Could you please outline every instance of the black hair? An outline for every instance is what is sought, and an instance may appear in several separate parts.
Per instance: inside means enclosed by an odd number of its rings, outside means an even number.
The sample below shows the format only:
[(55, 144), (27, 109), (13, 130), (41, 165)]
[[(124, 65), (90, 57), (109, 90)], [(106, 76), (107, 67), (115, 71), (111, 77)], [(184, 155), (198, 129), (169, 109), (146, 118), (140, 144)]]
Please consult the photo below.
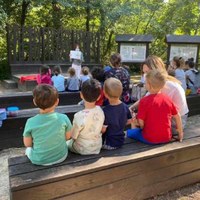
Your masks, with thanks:
[(100, 96), (101, 90), (101, 86), (100, 82), (95, 79), (90, 79), (84, 82), (83, 83), (81, 88), (81, 92), (83, 96), (84, 100), (86, 100), (88, 102), (95, 102), (98, 98)]
[(40, 74), (43, 75), (48, 73), (49, 75), (50, 73), (50, 67), (47, 65), (42, 65), (40, 68)]
[(91, 73), (93, 78), (101, 82), (104, 82), (105, 80), (105, 76), (104, 71), (102, 67), (94, 67), (93, 69), (92, 67)]
[(61, 67), (59, 65), (55, 65), (57, 66), (54, 66), (53, 71), (53, 72), (57, 77), (57, 75), (62, 73)]

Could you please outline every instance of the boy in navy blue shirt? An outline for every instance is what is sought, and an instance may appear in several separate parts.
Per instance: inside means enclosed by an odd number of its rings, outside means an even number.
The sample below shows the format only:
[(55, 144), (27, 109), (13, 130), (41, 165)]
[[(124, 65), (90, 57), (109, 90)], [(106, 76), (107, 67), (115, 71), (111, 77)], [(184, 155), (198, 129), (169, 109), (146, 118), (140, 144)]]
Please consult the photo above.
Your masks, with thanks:
[(124, 142), (124, 135), (125, 137), (124, 130), (126, 124), (130, 124), (132, 121), (132, 117), (130, 112), (126, 104), (123, 103), (120, 99), (123, 89), (122, 84), (119, 79), (113, 78), (108, 78), (104, 83), (104, 92), (105, 96), (109, 101), (110, 104), (104, 107), (103, 110), (105, 115), (105, 119), (103, 129), (102, 127), (103, 139), (103, 144), (102, 148), (110, 150), (118, 148), (122, 146)]

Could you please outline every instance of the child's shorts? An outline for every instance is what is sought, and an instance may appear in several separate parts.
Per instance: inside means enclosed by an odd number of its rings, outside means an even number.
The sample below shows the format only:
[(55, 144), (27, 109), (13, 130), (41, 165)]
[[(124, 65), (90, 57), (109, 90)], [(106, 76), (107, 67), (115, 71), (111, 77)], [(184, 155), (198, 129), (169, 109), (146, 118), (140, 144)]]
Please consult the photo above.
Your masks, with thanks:
[(155, 143), (151, 143), (144, 139), (142, 133), (142, 129), (140, 128), (136, 128), (132, 129), (128, 129), (127, 132), (127, 137), (130, 138), (131, 138), (146, 144), (153, 144)]
[[(68, 155), (68, 151), (67, 154), (62, 158), (54, 162), (46, 164), (40, 164), (43, 166), (48, 166), (60, 163), (64, 161), (67, 157)], [(25, 155), (29, 158), (30, 161), (31, 159), (31, 155), (32, 147), (27, 147), (25, 151)]]
[(79, 152), (74, 148), (73, 143), (74, 145), (74, 141), (75, 140), (71, 139), (67, 141), (67, 145), (69, 150), (74, 153), (80, 154), (80, 152)]

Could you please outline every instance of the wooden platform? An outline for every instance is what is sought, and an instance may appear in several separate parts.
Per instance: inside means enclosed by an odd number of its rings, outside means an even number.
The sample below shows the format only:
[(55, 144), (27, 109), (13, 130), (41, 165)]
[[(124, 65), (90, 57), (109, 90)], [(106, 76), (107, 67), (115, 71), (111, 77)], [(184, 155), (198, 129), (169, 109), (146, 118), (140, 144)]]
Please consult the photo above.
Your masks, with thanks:
[[(19, 93), (3, 95), (0, 95), (0, 107), (5, 108), (9, 107), (10, 106), (16, 106), (20, 108), (18, 109), (26, 109), (35, 108), (35, 106), (33, 103), (33, 97), (32, 92), (19, 92)], [(80, 94), (79, 92), (61, 92), (63, 93), (59, 93), (59, 104), (60, 106), (69, 105), (74, 105), (81, 101)]]
[(99, 155), (83, 156), (72, 154), (62, 163), (54, 166), (46, 167), (32, 165), (25, 156), (13, 158), (9, 159), (10, 196), (14, 200), (28, 199), (31, 200), (61, 199), (70, 200), (81, 200), (85, 199), (90, 200), (115, 200), (133, 199), (135, 200), (148, 198), (158, 194), (179, 188), (200, 181), (200, 124), (197, 124), (192, 130), (186, 130), (184, 139), (182, 143), (175, 142), (164, 145), (153, 146), (137, 143), (133, 140), (127, 139), (125, 145), (119, 149), (111, 151), (102, 150)]
[(199, 95), (195, 95), (187, 96), (187, 102), (189, 110), (189, 116), (191, 116), (195, 115), (200, 114), (200, 95), (198, 94)]
[[(20, 110), (17, 117), (10, 117), (3, 121), (3, 124), (1, 128), (0, 129), (0, 150), (8, 148), (17, 147), (22, 147), (23, 145), (23, 136), (22, 136), (25, 124), (28, 118), (29, 118), (39, 113), (39, 109), (37, 108), (33, 108), (35, 109), (28, 109)], [(58, 106), (56, 109), (57, 112), (67, 114), (67, 115), (72, 122), (74, 115), (74, 114), (84, 108), (82, 107), (84, 106), (74, 105), (69, 105), (67, 106)]]

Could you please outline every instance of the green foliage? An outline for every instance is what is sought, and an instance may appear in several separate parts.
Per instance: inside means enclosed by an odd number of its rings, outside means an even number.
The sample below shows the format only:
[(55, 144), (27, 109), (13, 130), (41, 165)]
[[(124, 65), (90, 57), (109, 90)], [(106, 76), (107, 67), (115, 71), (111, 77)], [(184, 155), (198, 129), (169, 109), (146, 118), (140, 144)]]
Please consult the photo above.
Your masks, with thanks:
[(10, 68), (9, 68), (7, 60), (1, 60), (0, 63), (0, 80), (7, 79), (9, 78), (10, 74)]
[(106, 63), (111, 53), (117, 51), (117, 45), (115, 41), (116, 34), (152, 34), (154, 38), (154, 42), (150, 45), (150, 53), (158, 55), (165, 59), (167, 46), (165, 42), (165, 38), (166, 34), (183, 34), (196, 35), (200, 34), (200, 4), (199, 0), (171, 0), (167, 1), (161, 0), (80, 0), (9, 0), (0, 0), (0, 60), (6, 59), (6, 37), (5, 24), (20, 24), (22, 21), (22, 11), (23, 3), (27, 3), (28, 7), (24, 10), (25, 16), (24, 16), (25, 25), (32, 26), (41, 26), (58, 28), (62, 27), (66, 29), (72, 29), (87, 30), (88, 26), (90, 31), (99, 31), (101, 35), (101, 56), (102, 62)]

